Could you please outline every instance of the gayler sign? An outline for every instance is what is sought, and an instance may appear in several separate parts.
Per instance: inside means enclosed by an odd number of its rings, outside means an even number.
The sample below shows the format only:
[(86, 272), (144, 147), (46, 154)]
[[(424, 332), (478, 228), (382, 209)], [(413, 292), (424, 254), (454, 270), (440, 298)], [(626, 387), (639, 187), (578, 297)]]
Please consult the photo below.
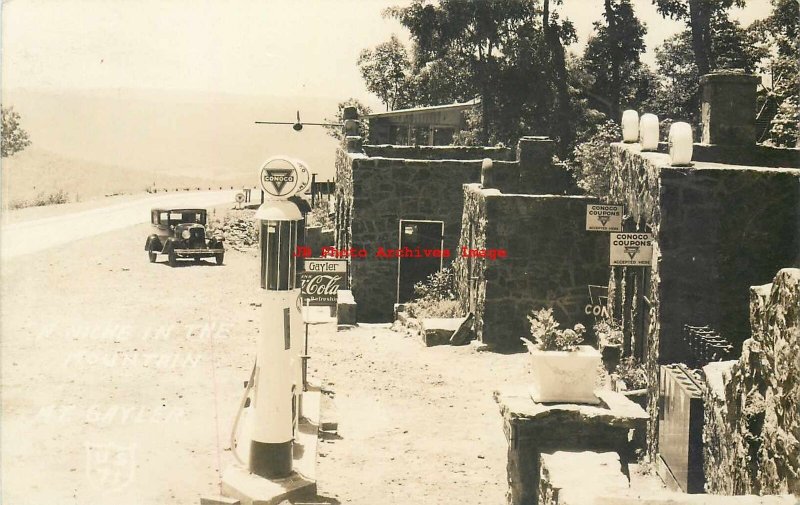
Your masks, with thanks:
[(304, 304), (311, 305), (336, 305), (337, 301), (338, 290), (346, 285), (347, 264), (345, 260), (305, 259), (305, 270), (301, 275), (301, 294)]

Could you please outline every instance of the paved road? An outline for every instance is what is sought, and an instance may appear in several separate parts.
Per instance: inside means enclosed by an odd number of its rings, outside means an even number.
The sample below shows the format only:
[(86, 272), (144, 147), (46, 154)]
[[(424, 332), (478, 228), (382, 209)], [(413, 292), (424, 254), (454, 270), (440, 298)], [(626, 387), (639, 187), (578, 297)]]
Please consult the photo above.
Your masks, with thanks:
[(45, 218), (19, 222), (3, 226), (0, 230), (1, 255), (3, 260), (59, 246), (70, 242), (149, 221), (151, 208), (160, 206), (175, 207), (193, 207), (204, 208), (229, 202), (233, 204), (236, 191), (206, 191), (145, 196), (135, 200), (94, 209)]

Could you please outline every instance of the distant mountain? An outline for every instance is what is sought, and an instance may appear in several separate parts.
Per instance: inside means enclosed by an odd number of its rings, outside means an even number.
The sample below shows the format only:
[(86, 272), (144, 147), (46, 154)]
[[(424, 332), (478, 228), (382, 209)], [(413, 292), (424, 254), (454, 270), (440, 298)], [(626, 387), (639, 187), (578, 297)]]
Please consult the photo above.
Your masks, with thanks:
[(234, 182), (237, 186), (257, 184), (257, 168), (270, 156), (283, 154), (303, 159), (318, 176), (318, 180), (333, 179), (336, 142), (320, 127), (307, 127), (297, 133), (289, 126), (254, 125), (256, 120), (293, 122), (298, 108), (304, 121), (319, 122), (335, 114), (337, 101), (347, 98), (247, 96), (156, 90), (26, 90), (3, 90), (3, 106), (14, 106), (31, 138), (32, 148), (2, 162), (18, 173), (10, 175), (11, 192), (28, 192), (32, 186), (42, 187), (45, 183), (37, 183), (37, 177), (43, 176), (79, 190), (81, 186), (73, 184), (77, 177), (93, 188), (111, 188), (128, 192), (139, 191), (152, 181), (211, 180)]
[(34, 145), (10, 158), (3, 159), (2, 174), (3, 197), (10, 203), (21, 200), (28, 200), (43, 192), (46, 195), (60, 191), (67, 192), (70, 201), (83, 200), (101, 196), (122, 193), (141, 193), (150, 187), (175, 189), (189, 187), (214, 188), (229, 187), (235, 182), (230, 178), (215, 178), (162, 174), (158, 172), (141, 170), (72, 158), (45, 150)]

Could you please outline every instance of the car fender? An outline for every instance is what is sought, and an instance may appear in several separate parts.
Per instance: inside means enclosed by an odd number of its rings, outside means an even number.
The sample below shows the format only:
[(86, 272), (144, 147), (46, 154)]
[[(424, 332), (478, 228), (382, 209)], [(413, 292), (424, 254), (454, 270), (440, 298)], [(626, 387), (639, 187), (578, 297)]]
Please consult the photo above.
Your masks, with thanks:
[(160, 239), (157, 235), (153, 234), (148, 237), (145, 246), (145, 250), (149, 252), (152, 245), (152, 250), (157, 251), (162, 251), (162, 245)]
[(224, 249), (224, 247), (223, 240), (214, 238), (212, 238), (208, 240), (208, 248), (215, 249)]
[(176, 240), (170, 237), (171, 238), (167, 238), (166, 242), (164, 243), (162, 253), (167, 254), (168, 254), (175, 248)]

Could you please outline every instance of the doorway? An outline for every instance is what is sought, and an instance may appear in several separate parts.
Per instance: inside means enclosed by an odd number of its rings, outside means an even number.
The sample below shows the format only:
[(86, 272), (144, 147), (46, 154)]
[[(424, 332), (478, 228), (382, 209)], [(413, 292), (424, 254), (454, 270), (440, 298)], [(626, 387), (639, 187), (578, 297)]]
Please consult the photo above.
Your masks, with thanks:
[[(425, 281), (431, 275), (441, 270), (443, 263), (443, 257), (427, 256), (423, 254), (419, 257), (404, 257), (398, 258), (397, 303), (402, 303), (412, 300), (414, 293), (413, 285), (418, 282)], [(443, 250), (444, 221), (416, 220), (399, 220), (399, 250), (407, 247), (414, 251), (428, 249)]]

